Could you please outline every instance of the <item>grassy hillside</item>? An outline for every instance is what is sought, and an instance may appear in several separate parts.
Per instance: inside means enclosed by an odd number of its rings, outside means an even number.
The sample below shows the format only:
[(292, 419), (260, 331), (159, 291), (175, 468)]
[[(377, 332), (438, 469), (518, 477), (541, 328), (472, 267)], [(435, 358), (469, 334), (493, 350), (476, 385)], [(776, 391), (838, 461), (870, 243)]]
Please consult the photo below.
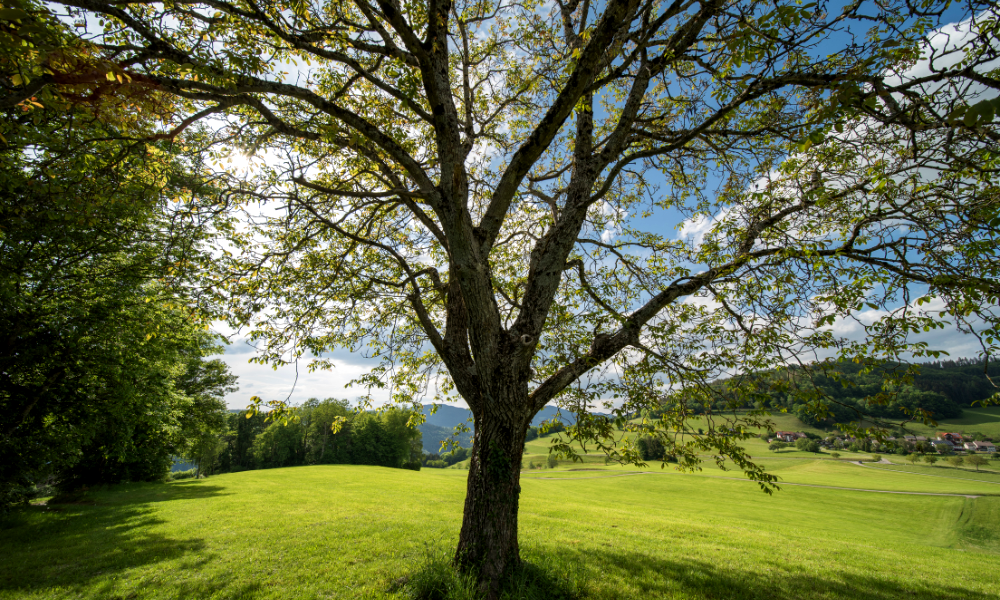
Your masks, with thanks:
[[(523, 557), (563, 581), (565, 588), (582, 598), (770, 599), (775, 598), (946, 598), (979, 600), (996, 599), (995, 573), (1000, 566), (1000, 503), (1000, 484), (929, 478), (917, 474), (885, 472), (831, 461), (791, 459), (775, 467), (791, 481), (819, 480), (869, 489), (897, 489), (922, 485), (925, 491), (952, 490), (981, 497), (901, 495), (791, 486), (769, 497), (749, 482), (719, 478), (734, 475), (708, 469), (700, 475), (628, 475), (629, 471), (583, 472), (558, 469), (526, 473), (522, 483), (520, 528)], [(0, 529), (0, 599), (239, 599), (404, 598), (395, 581), (420, 569), (430, 558), (446, 556), (454, 546), (461, 518), (466, 472), (454, 470), (410, 471), (358, 466), (319, 466), (248, 472), (162, 485), (130, 485), (88, 494), (80, 503), (31, 508)]]
[(996, 406), (982, 407), (964, 407), (962, 418), (942, 420), (937, 427), (932, 427), (921, 424), (915, 424), (908, 427), (922, 435), (934, 435), (943, 431), (967, 434), (978, 432), (995, 439), (1000, 440), (1000, 407)]

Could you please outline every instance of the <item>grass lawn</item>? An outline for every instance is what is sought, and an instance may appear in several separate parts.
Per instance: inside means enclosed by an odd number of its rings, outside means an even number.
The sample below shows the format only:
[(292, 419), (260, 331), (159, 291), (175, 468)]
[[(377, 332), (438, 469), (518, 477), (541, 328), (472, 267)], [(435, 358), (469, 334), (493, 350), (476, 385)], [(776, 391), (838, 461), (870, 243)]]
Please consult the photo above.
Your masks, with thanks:
[(873, 463), (864, 465), (867, 467), (898, 471), (902, 471), (949, 478), (986, 481), (1000, 484), (1000, 470), (996, 469), (1000, 466), (1000, 460), (993, 460), (990, 467), (985, 467), (977, 472), (974, 468), (965, 467), (957, 468), (940, 464), (933, 466), (922, 464), (912, 465), (907, 461), (900, 461), (898, 457), (894, 456), (889, 459), (895, 464), (889, 465)]
[[(750, 483), (710, 477), (702, 476), (672, 475), (555, 479), (523, 477), (520, 522), (522, 556), (560, 579), (581, 598), (690, 599), (857, 598), (861, 599), (920, 598), (995, 600), (999, 589), (995, 575), (1000, 567), (1000, 496), (976, 498), (882, 494), (790, 486), (770, 497)], [(431, 557), (446, 556), (454, 546), (460, 523), (466, 471), (445, 469), (416, 472), (359, 466), (315, 466), (221, 475), (199, 481), (121, 486), (88, 494), (84, 503), (30, 508), (4, 523), (0, 532), (0, 599), (253, 599), (404, 598), (392, 582), (419, 569)], [(864, 488), (878, 480), (920, 480), (928, 491), (944, 482), (959, 486), (974, 484), (899, 473), (885, 473), (827, 460), (790, 460), (779, 472), (806, 478), (811, 469)], [(586, 474), (558, 469), (531, 473), (566, 476)]]

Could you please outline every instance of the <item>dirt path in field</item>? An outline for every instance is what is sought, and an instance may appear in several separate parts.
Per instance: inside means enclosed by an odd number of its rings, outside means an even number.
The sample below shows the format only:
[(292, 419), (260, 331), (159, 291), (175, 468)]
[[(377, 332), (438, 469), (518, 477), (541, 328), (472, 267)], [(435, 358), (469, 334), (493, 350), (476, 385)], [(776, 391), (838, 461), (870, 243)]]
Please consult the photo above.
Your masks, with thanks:
[[(793, 486), (863, 492), (908, 495), (937, 496), (973, 498), (977, 498), (981, 496), (974, 494), (918, 492), (878, 490), (811, 484), (784, 482), (777, 482), (782, 486)], [(644, 471), (640, 472), (576, 477), (554, 477), (530, 476), (526, 479), (539, 480), (576, 480), (610, 478), (643, 475), (683, 475), (687, 473), (657, 472)], [(719, 476), (693, 475), (697, 477), (738, 481), (751, 483), (752, 481), (743, 478)], [(909, 472), (899, 471), (905, 473)]]

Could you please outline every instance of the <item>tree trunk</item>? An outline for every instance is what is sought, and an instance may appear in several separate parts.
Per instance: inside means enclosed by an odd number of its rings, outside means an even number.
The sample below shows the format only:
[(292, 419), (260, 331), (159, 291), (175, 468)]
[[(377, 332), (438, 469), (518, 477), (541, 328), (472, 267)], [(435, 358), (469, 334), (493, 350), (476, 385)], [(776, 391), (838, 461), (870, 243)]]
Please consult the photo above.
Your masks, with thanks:
[(512, 402), (507, 405), (484, 407), (490, 413), (476, 415), (474, 437), (463, 520), (455, 561), (459, 569), (477, 574), (481, 589), (489, 599), (498, 597), (502, 581), (520, 562), (518, 543), (518, 509), (520, 488), (519, 479), (526, 432), (530, 415), (518, 414), (516, 407), (525, 406), (520, 402)]

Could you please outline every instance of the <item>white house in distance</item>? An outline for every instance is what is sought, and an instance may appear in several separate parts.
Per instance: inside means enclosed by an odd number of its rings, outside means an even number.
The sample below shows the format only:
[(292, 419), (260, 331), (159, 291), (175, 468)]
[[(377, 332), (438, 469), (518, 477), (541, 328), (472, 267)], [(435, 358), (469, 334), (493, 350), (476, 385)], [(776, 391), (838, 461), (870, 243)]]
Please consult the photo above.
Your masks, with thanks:
[(780, 441), (791, 443), (796, 441), (797, 439), (807, 437), (804, 433), (798, 432), (777, 431), (774, 438)]
[(965, 449), (970, 452), (984, 452), (991, 453), (996, 452), (996, 447), (993, 442), (985, 441), (980, 441), (978, 442), (966, 442), (964, 445)]

